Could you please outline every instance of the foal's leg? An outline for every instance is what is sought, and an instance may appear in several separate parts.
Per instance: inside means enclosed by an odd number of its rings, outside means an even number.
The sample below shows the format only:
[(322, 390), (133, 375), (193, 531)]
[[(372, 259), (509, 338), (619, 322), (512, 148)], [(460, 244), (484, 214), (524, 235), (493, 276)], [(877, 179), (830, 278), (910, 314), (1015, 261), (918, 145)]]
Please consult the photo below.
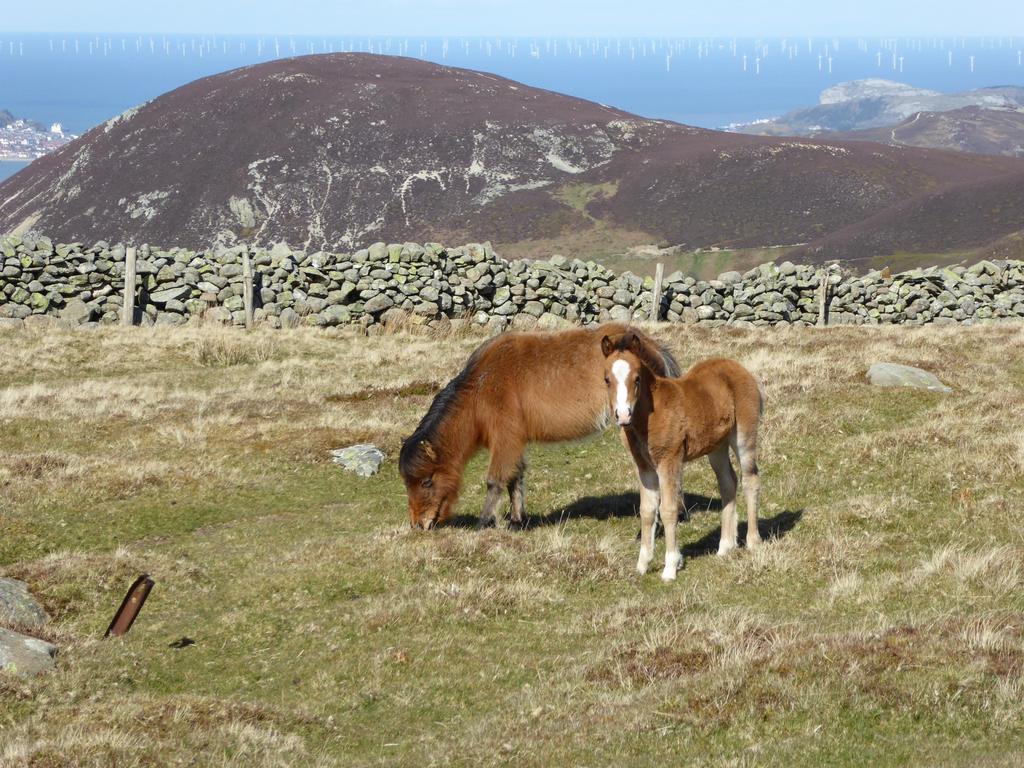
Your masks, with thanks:
[(660, 499), (658, 474), (650, 465), (638, 466), (638, 472), (640, 483), (640, 513), (641, 523), (640, 550), (637, 565), (638, 574), (645, 574), (654, 556), (655, 524)]
[(660, 464), (657, 471), (660, 490), (660, 515), (664, 532), (666, 550), (665, 557), (665, 565), (661, 577), (663, 581), (675, 581), (677, 571), (682, 559), (677, 542), (676, 535), (679, 507), (679, 501), (677, 483), (681, 475), (679, 463), (675, 461), (668, 461)]
[(512, 480), (519, 473), (525, 445), (521, 442), (506, 441), (490, 446), (491, 458), (487, 476), (487, 493), (477, 527), (481, 528), (490, 527), (496, 523), (496, 511), (503, 494), (507, 491)]
[(726, 554), (737, 546), (737, 530), (738, 526), (736, 504), (737, 478), (730, 461), (729, 452), (729, 440), (724, 440), (708, 457), (717, 479), (722, 506), (720, 542), (717, 555), (722, 556)]
[(637, 570), (641, 575), (645, 574), (654, 555), (655, 524), (659, 503), (659, 483), (658, 474), (648, 459), (643, 443), (632, 431), (623, 429), (620, 433), (622, 441), (629, 450), (636, 464), (640, 483), (640, 516), (641, 520), (640, 549), (637, 565)]
[(740, 465), (742, 482), (747, 510), (748, 524), (746, 538), (746, 547), (751, 548), (756, 548), (763, 542), (758, 529), (758, 514), (760, 483), (757, 462), (757, 439), (755, 422), (753, 426), (744, 431), (738, 426), (733, 432), (731, 440)]
[(514, 477), (509, 481), (507, 488), (510, 504), (510, 528), (518, 528), (524, 526), (526, 522), (525, 505), (525, 461), (520, 460)]

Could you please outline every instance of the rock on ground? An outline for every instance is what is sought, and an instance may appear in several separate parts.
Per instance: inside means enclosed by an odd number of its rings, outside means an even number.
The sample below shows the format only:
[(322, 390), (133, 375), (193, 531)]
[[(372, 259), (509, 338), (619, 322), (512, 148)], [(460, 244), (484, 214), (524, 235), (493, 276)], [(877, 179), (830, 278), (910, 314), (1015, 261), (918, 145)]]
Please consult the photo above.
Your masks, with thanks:
[(334, 462), (362, 477), (369, 477), (377, 473), (385, 458), (384, 454), (375, 446), (371, 444), (359, 444), (331, 451)]
[(17, 580), (6, 578), (0, 578), (0, 621), (28, 628), (40, 627), (48, 621), (49, 617), (44, 609), (29, 592), (26, 584)]
[(50, 643), (9, 630), (0, 628), (0, 671), (25, 676), (29, 676), (41, 673), (53, 667), (57, 648)]
[(952, 392), (951, 388), (944, 384), (933, 374), (922, 369), (910, 366), (892, 363), (879, 362), (871, 365), (868, 374), (868, 380), (872, 385), (884, 387), (910, 387), (941, 392)]

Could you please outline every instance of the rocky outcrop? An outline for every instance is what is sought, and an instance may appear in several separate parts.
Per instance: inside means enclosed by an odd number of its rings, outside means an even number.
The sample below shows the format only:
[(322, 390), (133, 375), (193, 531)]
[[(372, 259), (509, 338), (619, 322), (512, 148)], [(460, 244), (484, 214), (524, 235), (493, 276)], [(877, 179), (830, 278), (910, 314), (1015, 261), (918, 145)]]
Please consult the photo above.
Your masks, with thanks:
[[(435, 243), (376, 244), (352, 253), (304, 252), (279, 243), (268, 249), (253, 249), (255, 322), (268, 327), (362, 325), (372, 332), (387, 324), (446, 325), (454, 321), (503, 327), (543, 327), (650, 318), (653, 281), (627, 272), (619, 275), (594, 262), (555, 256), (544, 261), (504, 260), (486, 243), (449, 248)], [(669, 321), (709, 325), (815, 325), (823, 274), (829, 283), (827, 314), (830, 324), (964, 323), (1024, 317), (1024, 261), (993, 260), (969, 266), (921, 269), (893, 275), (876, 271), (858, 275), (792, 263), (766, 264), (745, 273), (727, 272), (707, 282), (677, 272), (666, 277), (658, 316)], [(0, 325), (60, 323), (66, 325), (112, 324), (120, 321), (126, 248), (120, 244), (55, 244), (45, 237), (0, 237)], [(138, 253), (137, 323), (177, 325), (201, 319), (224, 324), (244, 325), (242, 246), (204, 251), (143, 246)]]

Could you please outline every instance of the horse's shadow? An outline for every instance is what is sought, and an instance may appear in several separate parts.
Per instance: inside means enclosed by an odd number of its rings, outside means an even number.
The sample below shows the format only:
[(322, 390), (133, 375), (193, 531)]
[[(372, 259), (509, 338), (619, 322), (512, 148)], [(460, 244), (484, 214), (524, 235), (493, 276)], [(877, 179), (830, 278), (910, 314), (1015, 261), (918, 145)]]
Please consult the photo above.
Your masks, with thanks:
[[(526, 530), (560, 525), (575, 519), (606, 520), (616, 518), (637, 518), (639, 513), (639, 492), (630, 492), (598, 497), (583, 497), (563, 508), (553, 510), (546, 515), (529, 517)], [(761, 518), (758, 522), (758, 531), (764, 539), (783, 538), (802, 520), (804, 509), (782, 511), (770, 518)], [(685, 509), (680, 520), (688, 520), (693, 514), (721, 511), (721, 500), (699, 494), (685, 493)], [(700, 539), (683, 546), (682, 551), (685, 557), (696, 557), (717, 553), (720, 537), (720, 528), (716, 527)], [(476, 528), (479, 519), (474, 515), (462, 514), (448, 521), (445, 525), (461, 528)], [(747, 523), (741, 522), (738, 527), (740, 543), (745, 542)]]
[[(606, 520), (615, 518), (638, 517), (640, 500), (637, 491), (599, 497), (584, 497), (563, 508), (554, 510), (543, 516), (531, 518), (530, 527), (540, 526), (559, 525), (571, 519), (583, 519)], [(721, 510), (721, 503), (719, 499), (696, 494), (686, 493), (685, 498), (685, 509), (681, 515), (681, 519), (688, 519), (693, 512)]]
[[(560, 525), (570, 520), (579, 519), (607, 520), (614, 518), (637, 517), (639, 508), (639, 493), (634, 492), (598, 497), (584, 497), (563, 508), (553, 510), (542, 516), (529, 516), (524, 529), (530, 529)], [(445, 522), (446, 526), (461, 528), (477, 528), (479, 517), (469, 514), (460, 514)], [(699, 503), (715, 505), (711, 509), (720, 509), (720, 501), (705, 497), (687, 494), (687, 507), (692, 507), (691, 498)]]

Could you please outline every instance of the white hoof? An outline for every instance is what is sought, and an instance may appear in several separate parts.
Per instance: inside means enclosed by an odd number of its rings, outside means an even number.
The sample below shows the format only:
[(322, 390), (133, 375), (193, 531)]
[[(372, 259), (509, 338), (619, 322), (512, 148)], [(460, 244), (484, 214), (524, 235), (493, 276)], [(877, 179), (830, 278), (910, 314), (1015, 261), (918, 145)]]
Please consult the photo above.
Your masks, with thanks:
[(648, 570), (649, 566), (653, 559), (653, 552), (644, 547), (641, 546), (636, 566), (637, 571), (640, 575), (644, 575)]
[(721, 541), (717, 552), (717, 555), (721, 557), (727, 555), (731, 551), (736, 548), (736, 544), (732, 542)]
[(682, 561), (682, 557), (680, 553), (676, 552), (675, 554), (669, 553), (666, 557), (666, 562), (661, 577), (663, 581), (668, 582), (674, 581), (676, 578), (677, 571)]

